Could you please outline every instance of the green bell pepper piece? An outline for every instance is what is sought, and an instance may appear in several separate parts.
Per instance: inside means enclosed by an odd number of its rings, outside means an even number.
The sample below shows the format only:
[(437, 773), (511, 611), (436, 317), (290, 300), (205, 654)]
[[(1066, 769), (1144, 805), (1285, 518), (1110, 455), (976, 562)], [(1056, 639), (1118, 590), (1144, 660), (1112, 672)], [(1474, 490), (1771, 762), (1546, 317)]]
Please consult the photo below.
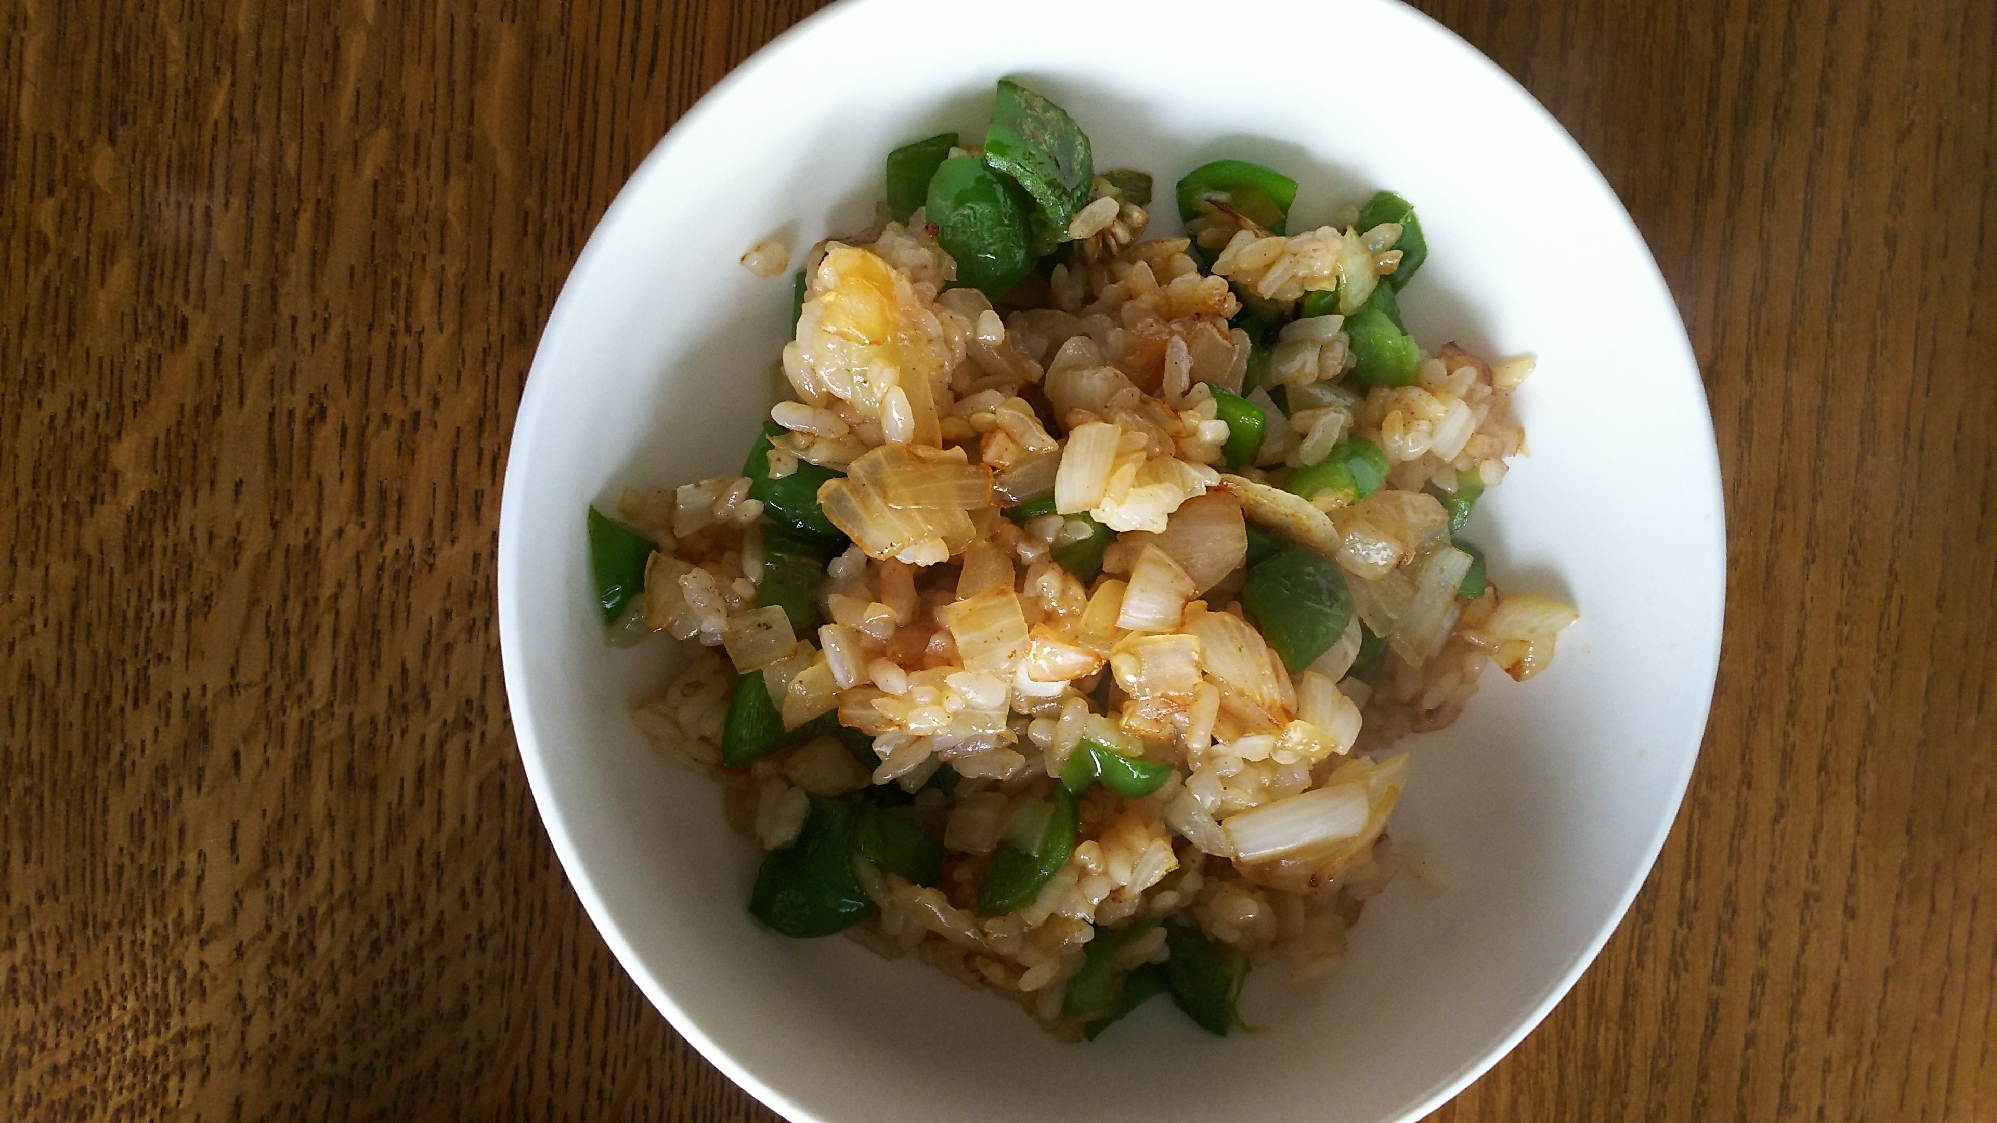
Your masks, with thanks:
[(1190, 221), (1199, 215), (1197, 201), (1207, 198), (1222, 202), (1271, 233), (1284, 234), (1287, 212), (1294, 201), (1297, 185), (1295, 181), (1267, 167), (1247, 161), (1224, 159), (1202, 165), (1187, 174), (1177, 184), (1177, 202), (1182, 221)]
[(994, 852), (978, 896), (977, 915), (987, 917), (1010, 913), (1030, 902), (1067, 860), (1075, 846), (1078, 824), (1076, 804), (1066, 788), (1057, 783), (1052, 792), (1053, 814), (1049, 815), (1035, 847), (1029, 853), (1003, 841)]
[(1091, 143), (1070, 115), (1054, 102), (1008, 78), (999, 80), (992, 115), (985, 138), (984, 161), (1012, 179), (1031, 197), (1044, 229), (1056, 241), (1065, 240), (1066, 231), (1076, 212), (1089, 203), (1094, 173)]
[(1472, 561), (1459, 587), (1458, 597), (1468, 600), (1476, 600), (1484, 595), (1487, 585), (1487, 570), (1485, 557), (1481, 550), (1470, 543), (1459, 538), (1452, 538), (1452, 546), (1470, 555)]
[(1289, 539), (1251, 519), (1246, 519), (1245, 523), (1247, 542), (1246, 565), (1252, 567), (1292, 545)]
[(940, 879), (944, 853), (942, 846), (901, 812), (855, 800), (852, 811), (852, 836), (855, 852), (883, 869), (901, 876), (918, 885), (935, 886)]
[(1111, 791), (1127, 798), (1141, 798), (1157, 790), (1172, 773), (1171, 764), (1127, 756), (1090, 739), (1083, 739), (1077, 745), (1063, 769), (1060, 778), (1062, 784), (1072, 795), (1080, 797), (1097, 778)]
[(948, 156), (950, 149), (958, 145), (958, 133), (945, 132), (898, 147), (889, 153), (886, 159), (886, 200), (896, 221), (905, 223), (916, 209), (924, 205), (930, 182), (937, 169)]
[(1089, 1022), (1084, 1031), (1085, 1038), (1092, 1041), (1105, 1030), (1155, 996), (1168, 992), (1169, 986), (1165, 964), (1146, 964), (1133, 969), (1125, 978), (1114, 1003), (1107, 1015)]
[(1232, 1028), (1245, 1027), (1238, 1015), (1237, 1000), (1248, 969), (1247, 957), (1239, 950), (1210, 941), (1194, 928), (1175, 925), (1168, 928), (1169, 959), (1164, 965), (1167, 984), (1175, 1004), (1198, 1024), (1213, 1034), (1225, 1036)]
[(1355, 360), (1353, 377), (1368, 387), (1413, 385), (1417, 378), (1421, 355), (1419, 345), (1400, 327), (1398, 306), (1392, 285), (1376, 285), (1373, 294), (1361, 308), (1347, 319), (1345, 326)]
[(1362, 623), (1361, 628), (1361, 642), (1359, 651), (1347, 673), (1347, 677), (1363, 679), (1370, 675), (1378, 664), (1387, 647), (1387, 639), (1374, 633)]
[(1032, 270), (1035, 258), (1027, 216), (1030, 203), (1016, 185), (975, 157), (967, 155), (944, 160), (930, 181), (926, 203), (928, 220), (938, 227), (938, 241), (957, 263), (957, 284), (978, 289), (995, 302)]
[(1252, 461), (1263, 440), (1266, 424), (1266, 415), (1262, 409), (1242, 396), (1217, 385), (1208, 383), (1216, 403), (1218, 418), (1227, 423), (1230, 435), (1223, 448), (1224, 459), (1229, 471), (1237, 471)]
[(1441, 502), (1449, 516), (1449, 531), (1453, 535), (1461, 531), (1467, 523), (1484, 489), (1479, 473), (1474, 470), (1459, 470), (1456, 474), (1456, 488), (1452, 491), (1446, 491), (1431, 484), (1426, 490)]
[(645, 570), (651, 554), (657, 550), (657, 544), (636, 530), (605, 516), (592, 505), (587, 511), (587, 528), (592, 571), (599, 607), (606, 624), (614, 623), (621, 618), (632, 601), (643, 597)]
[(1281, 551), (1249, 569), (1239, 599), (1247, 615), (1293, 675), (1311, 664), (1342, 635), (1351, 617), (1351, 598), (1341, 571), (1331, 559), (1300, 544)]
[(1361, 210), (1355, 227), (1362, 233), (1385, 222), (1396, 222), (1403, 226), (1402, 236), (1388, 249), (1400, 249), (1403, 255), (1395, 272), (1381, 278), (1397, 290), (1403, 288), (1419, 269), (1426, 257), (1426, 243), (1419, 221), (1411, 204), (1393, 192), (1381, 191), (1375, 194)]
[(1100, 173), (1122, 200), (1140, 207), (1148, 207), (1151, 203), (1153, 188), (1153, 179), (1148, 173), (1127, 169), (1114, 169)]
[(725, 766), (743, 767), (778, 749), (838, 730), (837, 710), (830, 711), (793, 730), (785, 730), (779, 708), (771, 697), (761, 669), (738, 676), (723, 730), (722, 759)]
[(1373, 493), (1384, 481), (1391, 467), (1383, 450), (1368, 438), (1353, 437), (1336, 445), (1321, 463), (1296, 470), (1291, 477), (1287, 490), (1309, 499), (1329, 490), (1344, 495), (1346, 503), (1356, 503)]
[(793, 845), (770, 853), (761, 865), (750, 899), (750, 912), (779, 933), (796, 938), (813, 938), (835, 934), (865, 919), (875, 909), (853, 873), (852, 808), (839, 802), (815, 797), (804, 828)]

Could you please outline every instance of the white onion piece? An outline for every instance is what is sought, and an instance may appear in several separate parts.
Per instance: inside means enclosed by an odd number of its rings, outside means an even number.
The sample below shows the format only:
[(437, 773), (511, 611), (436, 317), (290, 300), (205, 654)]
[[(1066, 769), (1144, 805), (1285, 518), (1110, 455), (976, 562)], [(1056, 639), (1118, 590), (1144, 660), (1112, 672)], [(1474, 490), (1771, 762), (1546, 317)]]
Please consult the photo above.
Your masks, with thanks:
[(1307, 668), (1325, 676), (1334, 683), (1345, 676), (1355, 661), (1363, 641), (1359, 619), (1355, 612), (1338, 639)]
[(1431, 553), (1422, 567), (1414, 593), (1389, 640), (1389, 645), (1410, 665), (1418, 667), (1426, 663), (1441, 646), (1456, 618), (1456, 595), (1472, 562), (1468, 553), (1443, 545)]
[(991, 673), (1008, 682), (1012, 679), (1015, 666), (1028, 650), (1029, 635), (1017, 594), (1010, 587), (991, 590), (970, 599), (953, 602), (944, 609), (946, 622), (964, 666), (971, 670)]
[(1229, 494), (1214, 493), (1187, 500), (1170, 517), (1165, 531), (1154, 538), (1153, 543), (1172, 557), (1192, 580), (1198, 593), (1204, 593), (1245, 562), (1247, 547), (1245, 524), (1239, 501)]
[(1397, 569), (1376, 580), (1350, 578), (1347, 583), (1355, 614), (1365, 626), (1377, 635), (1391, 636), (1417, 590), (1414, 579), (1403, 571)]
[(1071, 434), (1063, 452), (1055, 483), (1056, 508), (1058, 513), (1072, 514), (1090, 510), (1100, 503), (1114, 467), (1122, 432), (1118, 426), (1102, 423), (1090, 423), (1079, 427)]
[(1178, 628), (1185, 614), (1185, 607), (1197, 591), (1192, 580), (1171, 556), (1153, 544), (1141, 551), (1124, 594), (1116, 623), (1117, 627), (1133, 631), (1164, 632)]
[(1322, 843), (1355, 836), (1366, 827), (1370, 808), (1365, 784), (1341, 784), (1285, 798), (1228, 818), (1221, 826), (1231, 841), (1238, 861), (1255, 861), (1275, 857)]

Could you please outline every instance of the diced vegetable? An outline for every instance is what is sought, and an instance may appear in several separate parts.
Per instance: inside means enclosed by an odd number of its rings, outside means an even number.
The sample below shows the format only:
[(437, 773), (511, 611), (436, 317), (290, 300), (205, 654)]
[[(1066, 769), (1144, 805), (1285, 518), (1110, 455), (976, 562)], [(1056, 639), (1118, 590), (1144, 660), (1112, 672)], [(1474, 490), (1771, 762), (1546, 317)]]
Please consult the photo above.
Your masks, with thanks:
[(1080, 797), (1096, 779), (1100, 779), (1105, 787), (1116, 794), (1130, 798), (1141, 798), (1157, 790), (1172, 773), (1171, 764), (1129, 756), (1092, 739), (1085, 738), (1077, 744), (1061, 774), (1061, 782), (1073, 796)]
[(1351, 616), (1352, 603), (1344, 577), (1336, 564), (1314, 550), (1294, 545), (1250, 568), (1239, 599), (1246, 613), (1292, 673), (1299, 672), (1314, 661), (1341, 636)]
[(1168, 554), (1194, 583), (1196, 593), (1204, 593), (1243, 565), (1247, 548), (1245, 520), (1238, 500), (1225, 493), (1214, 492), (1185, 501), (1168, 519), (1166, 529), (1151, 541)]
[(1126, 976), (1114, 1002), (1106, 1015), (1090, 1022), (1084, 1032), (1085, 1037), (1092, 1041), (1105, 1030), (1152, 998), (1169, 991), (1165, 966), (1160, 964), (1145, 964), (1134, 969)]
[(1116, 533), (1086, 513), (1065, 516), (1067, 523), (1057, 536), (1050, 552), (1053, 559), (1085, 585), (1092, 583), (1101, 572), (1104, 554), (1117, 537)]
[(1226, 819), (1222, 825), (1231, 838), (1237, 859), (1251, 862), (1280, 856), (1318, 844), (1357, 835), (1367, 824), (1370, 809), (1364, 784), (1341, 784), (1308, 791), (1259, 806)]
[(1112, 967), (1117, 942), (1116, 933), (1098, 928), (1094, 937), (1085, 948), (1083, 964), (1068, 981), (1063, 1001), (1063, 1014), (1072, 1017), (1088, 1019), (1110, 1012), (1116, 997), (1116, 982)]
[(1392, 285), (1378, 285), (1366, 305), (1349, 316), (1345, 325), (1355, 362), (1352, 374), (1360, 383), (1369, 387), (1414, 385), (1422, 355), (1418, 343), (1398, 325), (1398, 307), (1391, 302)]
[(1449, 517), (1449, 531), (1452, 535), (1461, 531), (1467, 523), (1484, 489), (1479, 473), (1474, 470), (1461, 470), (1456, 473), (1456, 486), (1454, 490), (1446, 490), (1433, 484), (1426, 489), (1442, 503)]
[(1250, 342), (1250, 351), (1246, 369), (1244, 373), (1241, 393), (1245, 396), (1269, 381), (1270, 358), (1267, 341), (1272, 322), (1246, 310), (1245, 304), (1244, 311), (1238, 315), (1234, 325), (1244, 331)]
[(1049, 816), (1037, 842), (1030, 848), (1020, 848), (1009, 842), (1001, 843), (994, 852), (978, 897), (977, 915), (987, 917), (1010, 913), (1030, 902), (1068, 859), (1074, 848), (1078, 829), (1077, 811), (1074, 799), (1063, 786), (1057, 784), (1052, 793), (1053, 814)]
[(1030, 202), (1015, 184), (973, 156), (965, 155), (944, 160), (929, 183), (926, 205), (927, 219), (938, 227), (937, 241), (953, 258), (957, 267), (956, 283), (981, 290), (989, 299), (998, 300), (1032, 269), (1034, 257), (1027, 217)]
[(768, 456), (773, 447), (770, 438), (785, 433), (782, 427), (772, 422), (767, 424), (750, 451), (742, 473), (751, 480), (750, 496), (763, 502), (766, 514), (778, 522), (843, 548), (847, 538), (824, 514), (817, 497), (818, 490), (827, 481), (844, 477), (841, 472), (800, 460), (789, 475), (776, 479), (770, 478)]
[(896, 221), (905, 223), (915, 210), (925, 204), (931, 179), (952, 148), (959, 144), (956, 132), (946, 132), (906, 144), (891, 151), (886, 158), (886, 200)]
[[(729, 767), (743, 767), (780, 748), (838, 730), (836, 711), (823, 715), (792, 730), (785, 730), (780, 710), (771, 695), (762, 671), (756, 670), (738, 677), (723, 731), (722, 760)], [(879, 763), (875, 760), (866, 762), (870, 768)]]
[(1355, 226), (1361, 234), (1383, 223), (1393, 222), (1402, 225), (1402, 235), (1389, 249), (1399, 249), (1403, 255), (1396, 271), (1383, 278), (1395, 289), (1403, 288), (1419, 269), (1426, 257), (1426, 244), (1420, 223), (1411, 204), (1393, 192), (1381, 191), (1375, 194), (1361, 210)]
[(1022, 526), (1033, 519), (1056, 513), (1054, 496), (1051, 491), (1005, 509), (1004, 513), (1007, 518)]
[(656, 543), (633, 529), (604, 515), (591, 505), (587, 514), (587, 527), (593, 576), (604, 623), (611, 624), (619, 620), (633, 601), (643, 597), (645, 569), (651, 556), (657, 549)]
[(1251, 462), (1263, 439), (1266, 425), (1266, 417), (1263, 410), (1240, 395), (1214, 384), (1208, 383), (1217, 407), (1217, 417), (1229, 426), (1229, 436), (1223, 448), (1225, 463), (1230, 471), (1237, 471)]
[(918, 885), (935, 886), (940, 879), (944, 853), (942, 846), (901, 812), (855, 800), (852, 811), (852, 839), (855, 852), (883, 869), (901, 876)]
[(1338, 297), (1336, 292), (1331, 290), (1308, 291), (1300, 302), (1299, 313), (1300, 318), (1311, 318), (1332, 314), (1338, 311)]
[(1376, 286), (1370, 296), (1362, 303), (1362, 307), (1370, 306), (1376, 308), (1385, 315), (1395, 328), (1405, 330), (1401, 312), (1399, 308), (1395, 289), (1391, 286)]
[(838, 801), (814, 798), (804, 829), (792, 846), (770, 853), (762, 864), (751, 897), (750, 912), (780, 933), (795, 938), (813, 938), (835, 934), (867, 918), (875, 910), (853, 871), (851, 808)]
[(1246, 564), (1252, 567), (1289, 546), (1290, 542), (1280, 534), (1253, 520), (1246, 520), (1245, 527), (1247, 542)]
[[(1076, 212), (1089, 202), (1094, 172), (1090, 141), (1069, 114), (1056, 103), (1008, 78), (998, 81), (994, 106), (984, 145), (985, 163), (1011, 177), (1032, 198), (1045, 229), (1062, 239)], [(959, 257), (960, 280), (963, 262)]]
[(1177, 202), (1182, 221), (1190, 221), (1200, 214), (1197, 203), (1203, 199), (1227, 206), (1271, 233), (1283, 234), (1288, 211), (1298, 189), (1295, 181), (1267, 167), (1247, 161), (1229, 159), (1210, 162), (1195, 169), (1180, 180), (1177, 186)]
[(1195, 928), (1172, 924), (1167, 935), (1170, 957), (1164, 966), (1168, 986), (1175, 1004), (1205, 1030), (1223, 1036), (1235, 1027), (1246, 1028), (1239, 1018), (1236, 1003), (1248, 969), (1247, 957), (1239, 950), (1210, 941)]
[(1487, 574), (1485, 557), (1481, 550), (1464, 539), (1452, 539), (1453, 546), (1471, 557), (1471, 564), (1465, 573), (1457, 595), (1466, 600), (1476, 600), (1483, 596), (1487, 586)]
[(1358, 654), (1348, 672), (1347, 677), (1364, 679), (1374, 670), (1387, 647), (1387, 639), (1362, 625), (1362, 637)]
[(821, 623), (817, 591), (825, 581), (830, 552), (824, 540), (795, 530), (766, 518), (761, 521), (764, 555), (764, 564), (757, 590), (757, 604), (762, 607), (777, 606), (783, 608), (796, 634), (805, 636)]
[(1353, 437), (1336, 445), (1322, 462), (1296, 470), (1292, 475), (1288, 489), (1308, 500), (1328, 491), (1340, 495), (1348, 505), (1367, 498), (1383, 483), (1391, 468), (1385, 453), (1372, 441), (1363, 437)]
[(1129, 169), (1115, 169), (1103, 172), (1102, 176), (1121, 197), (1123, 201), (1142, 207), (1148, 207), (1152, 201), (1153, 179), (1148, 173)]
[(1427, 662), (1441, 645), (1455, 619), (1455, 600), (1472, 561), (1468, 554), (1448, 546), (1441, 546), (1429, 552), (1421, 564), (1415, 592), (1389, 640), (1394, 649), (1410, 665), (1419, 667)]

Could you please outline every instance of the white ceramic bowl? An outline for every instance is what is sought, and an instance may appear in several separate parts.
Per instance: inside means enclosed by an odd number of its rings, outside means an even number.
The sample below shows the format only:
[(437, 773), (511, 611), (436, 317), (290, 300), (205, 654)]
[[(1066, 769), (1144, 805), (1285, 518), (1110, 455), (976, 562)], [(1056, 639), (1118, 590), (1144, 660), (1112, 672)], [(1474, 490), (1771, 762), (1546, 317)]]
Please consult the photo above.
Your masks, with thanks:
[[(1637, 232), (1596, 170), (1549, 115), (1490, 62), (1426, 18), (1386, 0), (1127, 5), (1056, 0), (859, 0), (816, 16), (763, 49), (686, 115), (632, 177), (585, 247), (548, 322), (518, 414), (501, 508), (499, 603), (507, 690), (523, 761), (555, 849), (602, 936), (651, 1000), (719, 1069), (792, 1120), (1402, 1120), (1432, 1109), (1497, 1061), (1564, 995), (1624, 913), (1667, 835), (1695, 759), (1717, 666), (1725, 541), (1716, 454), (1703, 390), (1674, 305)], [(1343, 970), (1327, 983), (1292, 991), (1276, 969), (1252, 975), (1242, 1010), (1263, 1031), (1213, 1039), (1159, 1000), (1092, 1045), (1059, 1044), (1009, 1003), (971, 991), (914, 961), (884, 962), (846, 940), (792, 941), (757, 927), (744, 907), (759, 855), (725, 827), (715, 785), (659, 759), (628, 720), (630, 704), (663, 686), (679, 655), (666, 639), (632, 651), (607, 648), (592, 608), (582, 513), (628, 485), (670, 485), (737, 468), (771, 398), (769, 369), (789, 324), (789, 279), (756, 280), (736, 263), (749, 244), (774, 232), (799, 256), (819, 236), (868, 224), (889, 148), (948, 127), (980, 136), (997, 77), (1017, 75), (1070, 109), (1094, 141), (1098, 168), (1141, 167), (1169, 187), (1195, 164), (1224, 155), (1262, 160), (1300, 181), (1293, 226), (1322, 224), (1336, 205), (1388, 186), (1417, 204), (1431, 247), (1421, 278), (1401, 298), (1411, 330), (1430, 347), (1452, 338), (1488, 355), (1536, 352), (1541, 365), (1516, 398), (1533, 450), (1482, 503), (1468, 534), (1486, 548), (1497, 582), (1569, 597), (1582, 613), (1549, 672), (1522, 686), (1491, 670), (1458, 725), (1416, 741), (1415, 771), (1391, 832), (1433, 867), (1439, 886), (1404, 876), (1365, 911)], [(1153, 231), (1176, 230), (1167, 202)]]

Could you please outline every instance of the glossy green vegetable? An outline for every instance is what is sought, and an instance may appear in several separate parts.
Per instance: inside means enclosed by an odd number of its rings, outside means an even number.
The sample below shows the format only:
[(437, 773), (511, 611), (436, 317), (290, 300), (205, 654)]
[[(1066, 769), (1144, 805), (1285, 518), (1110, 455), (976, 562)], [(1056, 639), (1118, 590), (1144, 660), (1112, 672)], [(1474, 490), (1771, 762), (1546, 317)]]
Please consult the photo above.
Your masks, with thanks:
[(1219, 160), (1197, 167), (1177, 184), (1177, 202), (1182, 221), (1190, 221), (1200, 214), (1196, 203), (1203, 197), (1225, 205), (1272, 233), (1284, 234), (1287, 215), (1298, 187), (1294, 180), (1262, 165), (1240, 160)]
[[(1056, 240), (1064, 240), (1066, 231), (1076, 212), (1089, 202), (1094, 171), (1090, 141), (1068, 113), (1054, 102), (1008, 78), (998, 81), (993, 110), (984, 145), (985, 162), (1018, 183), (1035, 204), (1044, 229)], [(960, 280), (964, 262), (959, 258)]]
[(766, 517), (760, 521), (763, 538), (764, 562), (757, 589), (757, 607), (776, 605), (783, 608), (796, 635), (803, 636), (815, 630), (821, 621), (817, 591), (827, 578), (826, 568), (831, 555), (823, 539), (784, 526)]
[(1008, 508), (1004, 512), (1007, 518), (1022, 526), (1030, 520), (1052, 514), (1057, 513), (1055, 497), (1051, 491)]
[[(832, 732), (843, 745), (856, 762), (871, 771), (879, 766), (881, 759), (873, 750), (873, 738), (859, 730), (836, 724)], [(899, 791), (898, 787), (884, 786), (875, 790), (885, 792), (890, 790)], [(948, 765), (942, 767), (947, 770)]]
[(1339, 638), (1350, 620), (1352, 608), (1349, 592), (1341, 572), (1335, 562), (1314, 550), (1299, 545), (1288, 548), (1249, 568), (1239, 599), (1248, 616), (1293, 674), (1307, 667)]
[(1076, 803), (1066, 788), (1057, 783), (1052, 792), (1053, 813), (1048, 816), (1035, 846), (1029, 851), (1022, 850), (1007, 842), (1002, 842), (994, 852), (978, 897), (977, 915), (985, 917), (1007, 914), (1030, 902), (1067, 860), (1074, 848), (1078, 827)]
[(799, 269), (794, 276), (793, 301), (793, 334), (801, 319), (802, 309), (805, 302), (808, 286), (808, 279), (805, 271)]
[(1244, 395), (1267, 383), (1270, 362), (1268, 340), (1272, 321), (1263, 318), (1244, 311), (1235, 319), (1234, 326), (1244, 331), (1250, 341), (1250, 352), (1241, 390)]
[(948, 156), (950, 149), (958, 145), (958, 133), (946, 132), (906, 144), (891, 151), (886, 158), (886, 200), (896, 221), (905, 223), (915, 210), (925, 204), (930, 182), (938, 167)]
[(603, 619), (606, 624), (614, 623), (621, 618), (631, 603), (643, 597), (645, 569), (651, 555), (657, 548), (656, 543), (633, 529), (605, 516), (592, 505), (587, 511), (587, 526), (592, 572)]
[(830, 711), (794, 730), (785, 730), (779, 708), (771, 697), (761, 669), (741, 675), (737, 680), (723, 732), (722, 759), (726, 766), (743, 767), (780, 748), (838, 730), (837, 711)]
[(1112, 963), (1118, 941), (1114, 932), (1098, 929), (1086, 947), (1083, 966), (1069, 979), (1064, 997), (1063, 1012), (1066, 1016), (1087, 1019), (1108, 1013), (1115, 1003), (1117, 988)]
[(1334, 290), (1308, 291), (1300, 301), (1299, 314), (1303, 318), (1315, 317), (1332, 314), (1338, 310), (1337, 294)]
[(996, 302), (1032, 269), (1035, 259), (1027, 216), (1031, 203), (1011, 180), (1007, 179), (974, 156), (964, 155), (944, 160), (930, 181), (926, 203), (928, 220), (938, 227), (938, 242), (956, 260), (958, 285), (977, 288)]
[(1165, 966), (1160, 964), (1146, 964), (1133, 969), (1125, 978), (1114, 1002), (1107, 1015), (1089, 1022), (1083, 1036), (1092, 1041), (1105, 1030), (1152, 998), (1169, 990)]
[(1397, 290), (1403, 288), (1419, 269), (1426, 257), (1426, 241), (1412, 205), (1393, 192), (1381, 191), (1374, 195), (1360, 212), (1356, 225), (1361, 234), (1385, 222), (1401, 223), (1403, 234), (1389, 249), (1400, 249), (1403, 255), (1395, 272), (1382, 278)]
[(1401, 328), (1392, 286), (1379, 284), (1366, 304), (1348, 318), (1345, 324), (1355, 362), (1353, 377), (1368, 387), (1413, 385), (1416, 380), (1421, 357), (1419, 345)]
[(1170, 957), (1164, 965), (1166, 981), (1175, 1004), (1198, 1024), (1212, 1033), (1223, 1036), (1233, 1028), (1244, 1027), (1235, 1005), (1248, 968), (1246, 956), (1240, 950), (1213, 943), (1194, 928), (1174, 925), (1168, 928), (1167, 937)]
[(1344, 495), (1346, 503), (1355, 503), (1373, 493), (1384, 481), (1391, 467), (1383, 450), (1366, 437), (1353, 437), (1335, 446), (1322, 462), (1296, 470), (1293, 474), (1287, 489), (1309, 500), (1327, 490)]
[[(1230, 288), (1248, 317), (1270, 324), (1279, 324), (1288, 319), (1285, 307), (1281, 304), (1258, 295), (1241, 285), (1230, 283)], [(1209, 268), (1217, 254), (1208, 253), (1194, 241), (1188, 252), (1193, 254), (1203, 269)]]
[(1130, 798), (1141, 798), (1157, 790), (1172, 773), (1171, 764), (1127, 756), (1089, 738), (1079, 742), (1062, 771), (1061, 783), (1071, 794), (1080, 797), (1097, 778), (1113, 793)]
[(1222, 387), (1208, 383), (1216, 403), (1218, 418), (1229, 425), (1229, 437), (1223, 448), (1225, 463), (1230, 471), (1237, 471), (1252, 461), (1263, 440), (1267, 417), (1262, 409), (1245, 398)]
[(1459, 587), (1459, 597), (1469, 600), (1476, 600), (1484, 595), (1487, 585), (1487, 572), (1486, 561), (1482, 551), (1473, 545), (1461, 539), (1452, 539), (1452, 545), (1470, 556), (1472, 561)]
[[(1089, 528), (1088, 537), (1055, 545), (1049, 553), (1053, 559), (1086, 585), (1100, 575), (1103, 555), (1116, 538), (1116, 534), (1086, 513), (1077, 513), (1066, 516), (1070, 526), (1079, 520)], [(1050, 492), (1009, 508), (1004, 513), (1009, 519), (1022, 526), (1033, 519), (1056, 513), (1054, 495)]]
[(768, 422), (746, 459), (743, 474), (751, 480), (750, 496), (764, 503), (765, 513), (777, 522), (825, 540), (836, 554), (847, 542), (846, 536), (826, 518), (817, 498), (818, 489), (828, 480), (844, 477), (842, 472), (801, 461), (792, 473), (780, 479), (770, 478), (767, 455), (773, 447), (769, 438), (784, 433), (783, 427)]
[(1245, 523), (1247, 542), (1246, 564), (1252, 567), (1292, 545), (1288, 539), (1252, 519), (1246, 519)]
[(1387, 646), (1387, 639), (1374, 633), (1362, 623), (1361, 628), (1361, 642), (1359, 651), (1347, 673), (1347, 677), (1365, 679), (1376, 668)]
[(1148, 208), (1152, 199), (1153, 179), (1148, 173), (1127, 169), (1114, 169), (1100, 173), (1122, 201)]
[(751, 896), (750, 913), (785, 935), (802, 939), (835, 934), (866, 918), (875, 908), (857, 880), (852, 863), (852, 807), (837, 801), (813, 798), (809, 817), (797, 840), (789, 847), (772, 852), (764, 859)]
[(1459, 470), (1456, 474), (1457, 488), (1453, 491), (1445, 491), (1431, 484), (1427, 490), (1442, 503), (1449, 516), (1449, 530), (1452, 535), (1461, 531), (1467, 523), (1484, 489), (1479, 473), (1474, 470)]
[(855, 852), (883, 869), (901, 876), (919, 885), (934, 886), (939, 882), (944, 855), (943, 847), (901, 812), (856, 800), (852, 807), (852, 839)]

